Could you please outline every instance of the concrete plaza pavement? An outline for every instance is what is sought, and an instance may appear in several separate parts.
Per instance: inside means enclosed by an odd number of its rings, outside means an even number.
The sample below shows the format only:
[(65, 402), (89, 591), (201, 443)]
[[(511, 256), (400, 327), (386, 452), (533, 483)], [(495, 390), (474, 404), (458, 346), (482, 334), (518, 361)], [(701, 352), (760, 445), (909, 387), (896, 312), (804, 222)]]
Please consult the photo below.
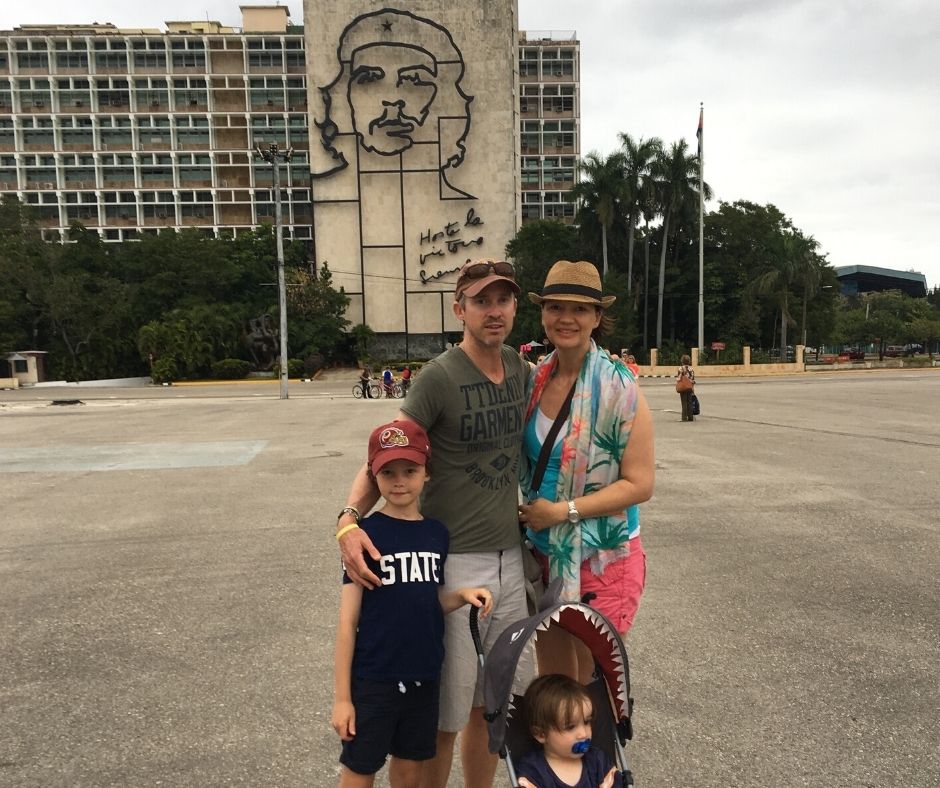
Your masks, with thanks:
[[(0, 786), (335, 786), (338, 743), (329, 725), (339, 561), (331, 530), (373, 426), (395, 414), (396, 402), (352, 400), (352, 378), (291, 385), (291, 399), (280, 402), (273, 384), (132, 389), (31, 389), (0, 393)], [(639, 786), (940, 786), (940, 558), (940, 373), (903, 370), (700, 382), (703, 416), (692, 425), (679, 422), (677, 397), (669, 380), (643, 380), (656, 428), (657, 488), (641, 515), (648, 565), (648, 589), (629, 640), (637, 738), (627, 747)], [(85, 404), (53, 407), (50, 400), (69, 398)]]

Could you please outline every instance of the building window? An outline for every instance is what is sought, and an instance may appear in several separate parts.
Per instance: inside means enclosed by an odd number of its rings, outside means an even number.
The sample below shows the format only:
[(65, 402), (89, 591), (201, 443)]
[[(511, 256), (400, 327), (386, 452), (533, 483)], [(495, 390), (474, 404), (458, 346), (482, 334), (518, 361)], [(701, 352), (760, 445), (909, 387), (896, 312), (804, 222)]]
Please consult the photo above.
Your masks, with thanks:
[(253, 51), (248, 54), (248, 62), (249, 68), (283, 68), (284, 64), (282, 52)]
[(135, 52), (134, 57), (134, 64), (136, 68), (156, 68), (165, 69), (166, 65), (166, 55), (162, 52)]
[(56, 64), (58, 68), (77, 68), (86, 69), (88, 66), (88, 57), (86, 52), (73, 52), (67, 51), (65, 52), (57, 52), (56, 57)]
[(198, 52), (189, 51), (185, 52), (173, 52), (173, 66), (185, 68), (204, 68), (206, 64), (205, 52)]
[(17, 60), (19, 69), (48, 69), (49, 65), (49, 58), (47, 52), (23, 52), (18, 54)]
[(121, 52), (100, 52), (95, 54), (95, 60), (96, 68), (101, 69), (112, 69), (116, 70), (127, 71), (127, 57), (125, 53)]

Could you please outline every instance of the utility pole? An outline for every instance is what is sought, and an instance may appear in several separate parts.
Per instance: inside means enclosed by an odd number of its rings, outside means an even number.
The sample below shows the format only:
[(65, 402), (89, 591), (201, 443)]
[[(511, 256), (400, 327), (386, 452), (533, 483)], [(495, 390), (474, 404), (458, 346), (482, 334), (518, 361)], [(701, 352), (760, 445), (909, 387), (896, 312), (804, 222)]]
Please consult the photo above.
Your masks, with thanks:
[(704, 107), (701, 102), (699, 123), (697, 132), (698, 144), (699, 182), (700, 203), (699, 208), (699, 282), (698, 305), (698, 347), (700, 352), (704, 350), (704, 273), (703, 250), (704, 206), (704, 181), (703, 177), (704, 163), (703, 120)]
[(279, 161), (289, 162), (293, 152), (291, 147), (279, 152), (277, 144), (273, 142), (265, 152), (259, 145), (256, 149), (258, 155), (265, 161), (272, 165), (272, 179), (275, 203), (275, 227), (278, 273), (278, 293), (280, 324), (280, 399), (288, 399), (288, 355), (286, 290), (282, 228), (282, 211), (279, 168)]

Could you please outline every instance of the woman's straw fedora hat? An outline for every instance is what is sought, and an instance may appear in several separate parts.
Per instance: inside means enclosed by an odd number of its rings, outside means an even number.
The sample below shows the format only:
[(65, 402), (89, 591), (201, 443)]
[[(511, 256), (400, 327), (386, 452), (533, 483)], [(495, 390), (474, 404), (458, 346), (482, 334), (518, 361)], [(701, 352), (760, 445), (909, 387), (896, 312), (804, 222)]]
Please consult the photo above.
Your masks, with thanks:
[(541, 293), (528, 292), (528, 296), (533, 303), (540, 305), (546, 300), (557, 300), (589, 303), (605, 309), (612, 305), (617, 297), (610, 295), (602, 295), (601, 280), (598, 270), (594, 264), (586, 261), (573, 262), (565, 260), (560, 260), (554, 264), (548, 273)]

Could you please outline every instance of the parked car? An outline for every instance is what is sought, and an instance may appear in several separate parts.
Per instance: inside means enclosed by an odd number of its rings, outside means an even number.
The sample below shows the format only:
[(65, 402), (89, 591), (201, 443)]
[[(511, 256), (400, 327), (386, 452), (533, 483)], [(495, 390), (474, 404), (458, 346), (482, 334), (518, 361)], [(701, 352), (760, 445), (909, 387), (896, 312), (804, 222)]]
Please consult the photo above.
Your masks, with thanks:
[(903, 346), (903, 348), (905, 355), (913, 355), (917, 353), (922, 353), (924, 352), (922, 344), (916, 343), (910, 343)]
[(851, 360), (865, 360), (865, 352), (863, 349), (856, 347), (845, 347), (840, 355), (847, 356)]
[(903, 346), (893, 345), (888, 345), (885, 350), (884, 355), (888, 357), (899, 357), (905, 354), (905, 349)]

